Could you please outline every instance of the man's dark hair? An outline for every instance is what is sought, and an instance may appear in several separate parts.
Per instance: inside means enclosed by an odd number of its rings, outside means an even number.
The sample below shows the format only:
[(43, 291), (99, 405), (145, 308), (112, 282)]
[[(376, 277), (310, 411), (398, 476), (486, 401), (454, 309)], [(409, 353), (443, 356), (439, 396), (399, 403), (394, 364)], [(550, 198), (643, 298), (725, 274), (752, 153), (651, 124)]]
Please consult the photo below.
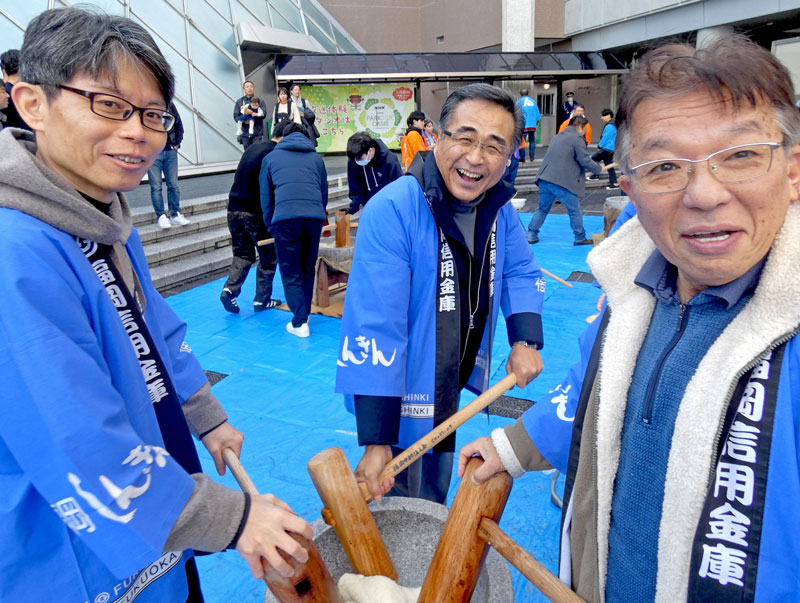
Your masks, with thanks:
[(153, 39), (142, 26), (130, 19), (72, 7), (44, 11), (30, 22), (26, 30), (20, 54), (20, 79), (25, 82), (41, 85), (48, 99), (54, 98), (60, 91), (57, 86), (67, 83), (74, 77), (84, 74), (92, 78), (109, 77), (116, 86), (119, 67), (124, 59), (145, 68), (153, 75), (165, 101), (165, 106), (169, 107), (174, 91), (174, 78), (172, 70)]
[(282, 138), (284, 135), (285, 128), (288, 123), (295, 123), (293, 122), (287, 122), (282, 122), (272, 124), (272, 129), (271, 138)]
[(10, 49), (0, 54), (0, 66), (7, 75), (13, 75), (17, 74), (19, 70), (20, 52), (18, 49)]
[(573, 116), (569, 121), (569, 126), (586, 126), (589, 122), (587, 118), (583, 116)]
[(249, 83), (250, 84), (254, 86), (254, 83), (250, 80), (245, 80), (242, 85), (242, 87), (243, 89), (245, 85)]
[(414, 121), (420, 120), (425, 121), (425, 116), (424, 112), (420, 111), (413, 111), (407, 119), (407, 126), (412, 127)]
[(774, 107), (776, 123), (783, 137), (783, 145), (787, 150), (795, 145), (800, 135), (800, 115), (795, 107), (793, 87), (789, 73), (776, 57), (744, 36), (737, 34), (714, 39), (709, 45), (698, 48), (685, 44), (670, 43), (649, 51), (626, 76), (622, 87), (617, 118), (618, 133), (615, 150), (615, 163), (624, 167), (628, 165), (631, 146), (630, 133), (631, 122), (635, 109), (646, 99), (670, 100), (695, 92), (706, 92), (726, 107), (735, 110), (741, 107), (754, 107), (765, 102)]
[(614, 114), (614, 113), (610, 108), (606, 108), (601, 111), (601, 116), (610, 116), (613, 120)]
[(348, 139), (346, 151), (348, 157), (355, 161), (365, 154), (373, 146), (377, 146), (374, 139), (367, 132), (357, 132)]
[(514, 128), (510, 149), (511, 153), (521, 145), (524, 120), (521, 109), (515, 104), (515, 100), (511, 94), (505, 90), (498, 87), (483, 83), (472, 83), (457, 89), (448, 96), (442, 108), (439, 123), (441, 129), (448, 129), (449, 125), (457, 106), (463, 101), (474, 100), (483, 100), (495, 103), (507, 110), (514, 120)]
[(303, 125), (291, 121), (286, 123), (282, 135), (285, 137), (291, 134), (296, 133), (300, 133), (307, 137), (309, 136), (307, 130)]
[(520, 96), (527, 96), (529, 91), (527, 90), (529, 89), (522, 89), (520, 92)]

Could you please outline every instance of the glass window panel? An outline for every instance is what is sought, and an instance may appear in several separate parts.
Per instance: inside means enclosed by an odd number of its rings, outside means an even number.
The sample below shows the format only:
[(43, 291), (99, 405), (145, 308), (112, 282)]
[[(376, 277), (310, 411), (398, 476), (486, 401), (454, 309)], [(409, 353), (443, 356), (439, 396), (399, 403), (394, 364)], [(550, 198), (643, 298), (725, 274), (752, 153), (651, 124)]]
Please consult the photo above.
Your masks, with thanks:
[(314, 3), (309, 0), (301, 0), (301, 6), (305, 14), (307, 24), (309, 15), (314, 20), (317, 27), (330, 37), (332, 37), (332, 33), (330, 27), (330, 18), (325, 16)]
[(0, 16), (0, 40), (2, 40), (5, 47), (3, 51), (7, 48), (19, 48), (22, 43), (24, 31), (16, 25), (1, 15)]
[(231, 16), (230, 11), (230, 6), (228, 0), (206, 0), (207, 3), (214, 7), (219, 14), (225, 19), (230, 20)]
[[(230, 135), (230, 139), (235, 142), (236, 125), (232, 117), (232, 112), (235, 101), (241, 94), (238, 76), (233, 87), (227, 88), (227, 92), (231, 93), (232, 98), (223, 92), (208, 79), (195, 69), (194, 74), (195, 106), (201, 113), (201, 118), (213, 124), (223, 132)], [(202, 147), (204, 154), (206, 147)]]
[[(23, 27), (26, 27), (33, 18), (48, 8), (48, 4), (47, 0), (19, 0), (12, 2), (12, 7), (3, 6), (4, 10)], [(16, 46), (7, 46), (7, 42), (4, 38), (2, 52), (9, 48), (18, 48), (21, 43)]]
[[(276, 10), (271, 10), (272, 21), (272, 25), (274, 28), (294, 32), (299, 31), (295, 27)], [(301, 28), (300, 32), (303, 33)]]
[(320, 42), (327, 52), (334, 54), (337, 54), (337, 49), (334, 43), (326, 36), (323, 33), (310, 19), (306, 19), (306, 24), (308, 29), (308, 33)]
[(298, 32), (303, 32), (302, 18), (298, 6), (291, 0), (268, 0), (274, 10), (275, 8), (280, 12), (281, 16), (290, 21)]
[(191, 101), (190, 72), (188, 62), (170, 47), (162, 42), (159, 47), (170, 65), (173, 71), (175, 78), (175, 94), (190, 103)]
[(220, 45), (228, 51), (232, 56), (236, 57), (236, 46), (233, 35), (233, 27), (207, 4), (204, 0), (188, 0), (188, 13), (196, 24), (198, 28), (205, 32), (206, 35), (212, 37), (216, 43)]
[[(254, 14), (264, 25), (271, 25), (271, 22), (266, 0), (234, 0), (234, 14), (239, 20), (235, 22), (251, 22)], [(247, 7), (252, 14), (245, 17), (239, 17), (242, 6)]]
[(342, 33), (335, 27), (332, 27), (334, 34), (335, 39), (337, 44), (343, 53), (357, 53), (361, 52), (346, 38), (346, 36)]
[[(155, 1), (151, 0), (132, 0), (131, 5), (132, 17), (139, 20), (149, 31), (154, 31), (164, 39), (170, 41), (181, 53), (187, 53), (184, 29), (184, 18), (164, 0)], [(157, 40), (160, 47), (164, 45)]]
[[(184, 137), (179, 150), (179, 165), (191, 165), (197, 163), (197, 144), (194, 123), (193, 114), (190, 108), (176, 99), (175, 103), (181, 118), (184, 129)], [(182, 155), (186, 156), (186, 158), (180, 156)]]
[(199, 68), (216, 82), (220, 87), (236, 97), (240, 96), (241, 83), (238, 68), (238, 64), (232, 61), (195, 28), (190, 25), (190, 35), (192, 51), (192, 60)]
[[(235, 126), (231, 128), (231, 135), (228, 137), (223, 137), (204, 120), (200, 118), (198, 125), (200, 146), (202, 150), (202, 159), (204, 164), (237, 161), (241, 158), (241, 147), (235, 142)], [(219, 126), (216, 121), (215, 124)]]

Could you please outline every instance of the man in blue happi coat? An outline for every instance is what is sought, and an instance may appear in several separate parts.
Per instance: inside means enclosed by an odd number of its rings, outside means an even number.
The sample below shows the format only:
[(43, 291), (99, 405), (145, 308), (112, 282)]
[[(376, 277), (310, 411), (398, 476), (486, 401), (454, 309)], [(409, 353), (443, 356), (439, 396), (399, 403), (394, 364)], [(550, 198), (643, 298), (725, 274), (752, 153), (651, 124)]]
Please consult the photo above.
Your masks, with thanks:
[(154, 288), (140, 240), (122, 192), (135, 188), (166, 142), (176, 118), (169, 110), (175, 84), (170, 67), (145, 29), (129, 19), (69, 8), (46, 11), (29, 23), (21, 50), (21, 77), (13, 91), (15, 105), (34, 133), (7, 127), (0, 135), (0, 360), (4, 418), (0, 426), (0, 598), (5, 601), (202, 601), (193, 553), (237, 548), (258, 578), (263, 574), (261, 557), (288, 576), (293, 572), (277, 549), (303, 561), (308, 556), (286, 530), (310, 534), (310, 526), (272, 495), (249, 496), (215, 483), (202, 473), (191, 434), (207, 447), (222, 475), (224, 447), (240, 453), (243, 435), (231, 425), (184, 338), (186, 327)]
[(510, 199), (515, 189), (500, 180), (513, 152), (520, 145), (523, 117), (512, 96), (499, 88), (480, 83), (458, 88), (445, 102), (440, 119), (442, 137), (432, 154), (411, 164), (408, 175), (389, 184), (370, 201), (362, 214), (343, 316), (337, 374), (337, 391), (345, 394), (348, 407), (355, 412), (360, 445), (367, 447), (356, 471), (357, 479), (366, 482), (372, 495), (379, 498), (394, 487), (393, 493), (445, 502), (452, 470), (454, 438), (449, 438), (393, 480), (376, 480), (389, 459), (457, 411), (461, 388), (480, 393), (489, 386), (491, 348), (498, 314), (502, 308), (512, 350), (505, 369), (516, 374), (518, 386), (524, 387), (543, 370), (539, 351), (543, 344), (541, 318), (544, 282)]

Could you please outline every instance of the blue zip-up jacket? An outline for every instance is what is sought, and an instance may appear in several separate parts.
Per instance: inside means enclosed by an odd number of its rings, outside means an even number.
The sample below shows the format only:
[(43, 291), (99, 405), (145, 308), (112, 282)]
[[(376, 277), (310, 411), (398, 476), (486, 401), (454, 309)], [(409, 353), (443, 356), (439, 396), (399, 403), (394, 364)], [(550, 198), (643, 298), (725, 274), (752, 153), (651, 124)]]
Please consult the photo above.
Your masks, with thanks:
[(328, 196), (327, 174), (323, 160), (308, 137), (300, 133), (296, 132), (284, 137), (263, 160), (259, 179), (261, 203), (265, 225), (269, 231), (273, 223), (296, 218), (304, 218), (325, 219)]
[[(436, 307), (439, 229), (417, 178), (403, 177), (391, 183), (373, 198), (362, 213), (344, 309), (337, 366), (336, 392), (345, 394), (346, 408), (353, 411), (352, 394), (402, 398), (398, 446), (407, 447), (433, 428), (434, 387), (436, 364)], [(526, 338), (539, 342), (542, 334), (522, 334), (515, 332), (515, 314), (541, 314), (545, 283), (515, 211), (506, 201), (497, 214), (496, 265), (493, 304), (483, 334), (474, 369), (466, 386), (479, 393), (488, 387), (491, 370), (489, 359), (498, 313), (503, 310), (511, 342)], [(428, 157), (424, 169), (436, 169), (434, 157)]]
[[(800, 276), (795, 269), (800, 258), (800, 207), (793, 203), (774, 242), (753, 297), (706, 353), (685, 391), (675, 423), (665, 483), (654, 487), (663, 488), (664, 498), (659, 530), (656, 602), (696, 600), (689, 588), (691, 553), (703, 505), (714, 475), (715, 448), (722, 422), (740, 375), (780, 341), (787, 341), (780, 369), (759, 553), (755, 601), (785, 601), (797, 599), (800, 558), (796, 544), (800, 536), (796, 507), (800, 497), (800, 345), (797, 335), (800, 324)], [(599, 348), (599, 364), (593, 368), (589, 357), (596, 342), (599, 319), (582, 335), (582, 362), (591, 369), (584, 377), (576, 366), (574, 386), (586, 381), (582, 397), (589, 401), (579, 431), (575, 432), (570, 454), (570, 430), (560, 414), (572, 420), (579, 402), (574, 388), (557, 404), (536, 404), (514, 425), (492, 435), (505, 466), (514, 474), (551, 465), (567, 469), (573, 488), (564, 501), (564, 527), (562, 531), (561, 578), (587, 601), (604, 601), (608, 530), (627, 389), (655, 302), (651, 293), (632, 282), (655, 246), (635, 218), (590, 254), (589, 264), (608, 297), (610, 317)]]
[(598, 144), (598, 148), (614, 152), (615, 148), (615, 144), (617, 133), (617, 127), (611, 122), (605, 124)]

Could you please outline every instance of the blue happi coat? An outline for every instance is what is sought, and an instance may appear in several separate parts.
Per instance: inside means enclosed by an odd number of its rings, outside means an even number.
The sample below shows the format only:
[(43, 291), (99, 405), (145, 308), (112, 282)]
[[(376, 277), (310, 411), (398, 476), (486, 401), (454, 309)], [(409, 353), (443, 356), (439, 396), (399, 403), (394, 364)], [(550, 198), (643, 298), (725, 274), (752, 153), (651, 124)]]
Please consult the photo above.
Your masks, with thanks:
[[(402, 397), (401, 416), (398, 447), (408, 447), (433, 428), (434, 387), (436, 364), (436, 306), (439, 230), (416, 177), (403, 177), (388, 185), (366, 205), (359, 222), (359, 230), (344, 308), (337, 365), (336, 391), (345, 394), (345, 406), (353, 413), (353, 395)], [(491, 346), (500, 309), (506, 318), (517, 313), (541, 314), (545, 283), (517, 215), (510, 203), (506, 203), (497, 214), (496, 267), (493, 303), (468, 387), (478, 393), (489, 386)]]
[[(152, 403), (134, 349), (107, 291), (71, 235), (18, 211), (0, 207), (0, 286), (3, 300), (0, 313), (0, 381), (3, 385), (3, 419), (0, 423), (0, 596), (3, 601), (129, 601), (146, 602), (185, 601), (188, 592), (184, 564), (191, 551), (162, 553), (169, 532), (194, 488), (194, 481), (165, 451)], [(202, 369), (184, 341), (185, 326), (153, 287), (138, 234), (134, 229), (125, 246), (146, 298), (145, 320), (182, 402), (207, 383)]]

